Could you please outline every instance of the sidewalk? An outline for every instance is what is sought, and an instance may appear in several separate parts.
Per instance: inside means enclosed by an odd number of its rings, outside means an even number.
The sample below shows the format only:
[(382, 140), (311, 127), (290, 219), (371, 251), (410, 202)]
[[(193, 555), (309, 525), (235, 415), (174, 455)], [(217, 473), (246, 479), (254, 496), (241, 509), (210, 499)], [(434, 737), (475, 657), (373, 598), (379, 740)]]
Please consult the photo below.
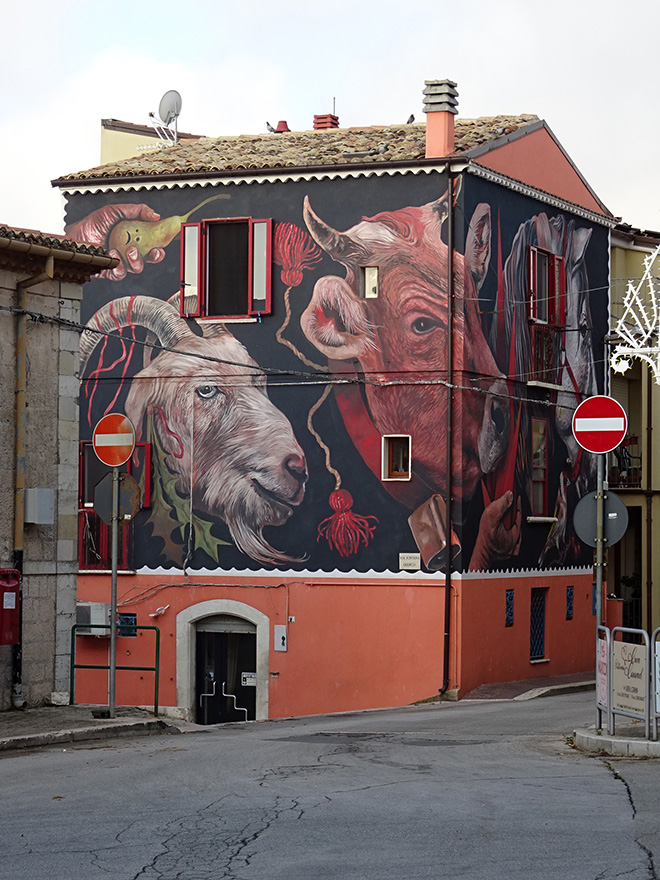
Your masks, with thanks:
[(92, 709), (105, 708), (86, 705), (69, 706), (52, 706), (0, 712), (0, 752), (19, 749), (26, 749), (54, 744), (131, 736), (167, 733), (176, 734), (191, 726), (171, 719), (155, 718), (152, 713), (136, 708), (119, 707), (116, 711), (116, 718), (94, 718)]

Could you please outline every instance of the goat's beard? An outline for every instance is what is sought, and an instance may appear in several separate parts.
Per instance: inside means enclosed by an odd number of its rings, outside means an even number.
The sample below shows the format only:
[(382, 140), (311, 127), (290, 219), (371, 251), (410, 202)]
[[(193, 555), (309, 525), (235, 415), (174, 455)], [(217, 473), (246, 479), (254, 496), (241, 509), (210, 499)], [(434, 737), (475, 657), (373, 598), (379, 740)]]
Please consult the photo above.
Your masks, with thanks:
[[(222, 490), (223, 499), (218, 510), (218, 499), (216, 495), (211, 499), (208, 485), (198, 507), (211, 516), (219, 516), (226, 523), (233, 541), (240, 550), (255, 561), (267, 564), (276, 564), (300, 562), (305, 560), (284, 553), (271, 546), (262, 535), (264, 526), (280, 526), (291, 516), (291, 509), (285, 505), (277, 505), (260, 496), (254, 488), (249, 478), (243, 477), (223, 484)], [(209, 504), (210, 499), (216, 504)]]

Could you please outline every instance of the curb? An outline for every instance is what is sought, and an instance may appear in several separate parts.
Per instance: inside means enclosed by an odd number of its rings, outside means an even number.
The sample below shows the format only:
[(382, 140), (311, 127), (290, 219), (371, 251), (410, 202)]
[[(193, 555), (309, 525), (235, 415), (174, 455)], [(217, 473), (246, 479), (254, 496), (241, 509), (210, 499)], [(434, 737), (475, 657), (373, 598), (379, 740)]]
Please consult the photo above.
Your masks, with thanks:
[(77, 728), (0, 738), (0, 752), (38, 747), (54, 744), (116, 738), (127, 736), (154, 735), (164, 733), (180, 733), (179, 729), (174, 725), (159, 719), (147, 719), (138, 721), (119, 721), (113, 724)]
[(595, 680), (588, 681), (553, 685), (532, 689), (512, 698), (516, 701), (523, 701), (548, 696), (555, 696), (570, 693), (583, 692), (595, 690)]
[(606, 734), (598, 735), (595, 731), (583, 730), (574, 730), (574, 745), (580, 750), (596, 754), (605, 754), (613, 756), (630, 757), (660, 758), (660, 742), (647, 740), (639, 738), (629, 738), (613, 736)]

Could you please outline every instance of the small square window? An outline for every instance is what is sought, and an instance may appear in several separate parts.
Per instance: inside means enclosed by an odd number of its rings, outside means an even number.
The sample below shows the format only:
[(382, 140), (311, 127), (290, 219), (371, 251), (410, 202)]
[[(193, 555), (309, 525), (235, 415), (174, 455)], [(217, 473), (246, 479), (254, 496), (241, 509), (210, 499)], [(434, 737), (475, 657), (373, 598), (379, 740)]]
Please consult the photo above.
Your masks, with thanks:
[(207, 220), (196, 223), (183, 224), (181, 242), (181, 314), (186, 316), (223, 319), (242, 318), (270, 313), (271, 304), (272, 250), (272, 223), (271, 219), (228, 218)]
[(371, 298), (378, 298), (379, 292), (379, 288), (378, 267), (362, 267), (360, 271), (360, 294), (362, 299)]
[(126, 613), (124, 614), (118, 614), (118, 628), (117, 632), (118, 636), (127, 637), (137, 637), (137, 615), (133, 613)]
[(409, 480), (411, 476), (411, 437), (407, 435), (388, 435), (383, 437), (382, 454), (382, 480)]

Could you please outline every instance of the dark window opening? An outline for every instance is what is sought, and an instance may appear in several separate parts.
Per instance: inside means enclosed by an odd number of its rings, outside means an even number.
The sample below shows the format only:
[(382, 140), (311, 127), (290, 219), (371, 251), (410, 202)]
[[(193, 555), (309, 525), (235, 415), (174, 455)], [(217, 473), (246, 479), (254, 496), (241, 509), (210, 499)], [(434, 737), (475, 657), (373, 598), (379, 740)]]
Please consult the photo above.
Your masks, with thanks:
[(182, 230), (181, 261), (181, 311), (182, 315), (206, 318), (231, 318), (257, 316), (270, 313), (271, 303), (272, 221), (268, 219), (232, 218), (209, 220), (191, 224), (184, 224)]
[(505, 608), (505, 627), (512, 627), (514, 623), (514, 589), (506, 589)]
[(530, 660), (539, 660), (545, 658), (545, 622), (546, 598), (547, 588), (532, 588), (531, 593), (530, 636)]

